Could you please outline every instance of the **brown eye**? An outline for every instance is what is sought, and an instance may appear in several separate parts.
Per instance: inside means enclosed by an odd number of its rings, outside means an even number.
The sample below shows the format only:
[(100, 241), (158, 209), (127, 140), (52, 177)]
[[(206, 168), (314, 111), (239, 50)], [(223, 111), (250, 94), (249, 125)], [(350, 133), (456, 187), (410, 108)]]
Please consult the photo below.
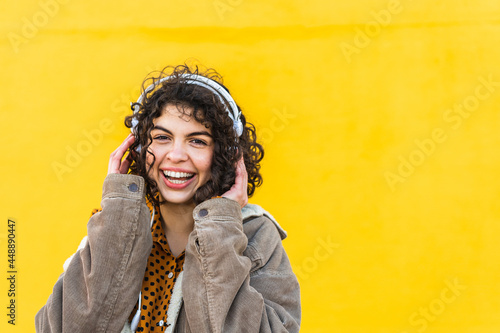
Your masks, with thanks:
[(164, 135), (158, 135), (154, 137), (154, 140), (161, 141), (165, 141), (169, 139), (168, 136)]
[(202, 145), (206, 146), (208, 144), (204, 141), (199, 139), (194, 139), (190, 142), (192, 142), (197, 145)]

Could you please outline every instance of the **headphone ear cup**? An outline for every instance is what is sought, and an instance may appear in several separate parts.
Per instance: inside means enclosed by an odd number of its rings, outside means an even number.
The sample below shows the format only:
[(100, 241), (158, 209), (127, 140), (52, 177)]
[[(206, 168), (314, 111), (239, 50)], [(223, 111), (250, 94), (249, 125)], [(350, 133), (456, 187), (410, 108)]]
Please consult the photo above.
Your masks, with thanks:
[(234, 120), (234, 128), (238, 137), (240, 137), (243, 133), (243, 126), (241, 121), (239, 118), (236, 120)]
[(131, 123), (132, 127), (131, 125), (131, 132), (135, 135), (134, 131), (135, 127), (136, 129), (139, 122), (137, 119), (138, 118), (133, 117), (135, 118), (132, 118)]

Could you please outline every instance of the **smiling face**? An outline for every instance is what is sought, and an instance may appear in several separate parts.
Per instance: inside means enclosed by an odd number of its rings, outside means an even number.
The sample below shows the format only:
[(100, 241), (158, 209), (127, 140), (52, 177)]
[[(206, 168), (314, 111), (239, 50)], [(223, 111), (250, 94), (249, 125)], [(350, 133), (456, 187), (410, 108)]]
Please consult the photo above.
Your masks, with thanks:
[[(162, 112), (161, 116), (153, 120), (154, 127), (151, 131), (152, 142), (148, 149), (155, 157), (155, 162), (149, 172), (149, 177), (156, 182), (162, 199), (170, 203), (181, 204), (192, 204), (195, 192), (211, 178), (211, 167), (214, 148), (214, 142), (211, 131), (192, 117), (181, 113), (174, 104), (167, 104)], [(154, 162), (152, 156), (148, 153), (147, 162), (148, 166)], [(192, 114), (194, 108), (184, 108)]]

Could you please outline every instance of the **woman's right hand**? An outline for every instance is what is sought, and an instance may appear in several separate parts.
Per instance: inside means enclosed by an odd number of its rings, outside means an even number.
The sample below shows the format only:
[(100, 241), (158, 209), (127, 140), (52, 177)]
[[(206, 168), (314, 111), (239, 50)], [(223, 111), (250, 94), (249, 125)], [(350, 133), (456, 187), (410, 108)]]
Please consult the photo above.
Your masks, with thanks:
[(128, 153), (125, 159), (123, 159), (125, 153), (130, 146), (134, 142), (135, 138), (133, 134), (129, 134), (119, 147), (112, 153), (111, 153), (109, 162), (108, 167), (108, 175), (113, 173), (122, 174), (126, 174), (128, 171), (131, 164), (132, 160), (131, 152)]

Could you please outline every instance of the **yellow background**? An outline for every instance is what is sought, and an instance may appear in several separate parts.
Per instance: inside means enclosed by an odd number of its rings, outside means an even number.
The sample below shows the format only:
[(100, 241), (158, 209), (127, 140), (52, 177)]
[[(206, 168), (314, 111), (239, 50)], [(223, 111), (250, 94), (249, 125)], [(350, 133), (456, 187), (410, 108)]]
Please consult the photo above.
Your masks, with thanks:
[[(92, 209), (99, 206), (102, 183), (107, 171), (108, 156), (129, 132), (122, 124), (130, 102), (136, 100), (140, 83), (149, 71), (187, 61), (218, 69), (239, 105), (265, 138), (264, 184), (251, 200), (269, 210), (290, 234), (283, 244), (300, 279), (303, 311), (302, 332), (347, 332), (406, 333), (420, 332), (487, 333), (500, 331), (500, 225), (499, 193), (500, 143), (500, 3), (496, 0), (307, 1), (285, 0), (121, 1), (117, 2), (65, 0), (58, 2), (45, 0), (3, 1), (0, 13), (0, 94), (1, 171), (0, 284), (0, 332), (34, 332), (34, 315), (46, 301), (66, 259), (75, 251), (86, 230), (86, 223)], [(17, 326), (7, 325), (7, 218), (17, 222)], [(68, 149), (85, 152), (59, 177), (53, 163), (67, 164)], [(94, 143), (90, 142), (85, 133), (94, 133)], [(492, 81), (487, 87), (481, 80)]]

